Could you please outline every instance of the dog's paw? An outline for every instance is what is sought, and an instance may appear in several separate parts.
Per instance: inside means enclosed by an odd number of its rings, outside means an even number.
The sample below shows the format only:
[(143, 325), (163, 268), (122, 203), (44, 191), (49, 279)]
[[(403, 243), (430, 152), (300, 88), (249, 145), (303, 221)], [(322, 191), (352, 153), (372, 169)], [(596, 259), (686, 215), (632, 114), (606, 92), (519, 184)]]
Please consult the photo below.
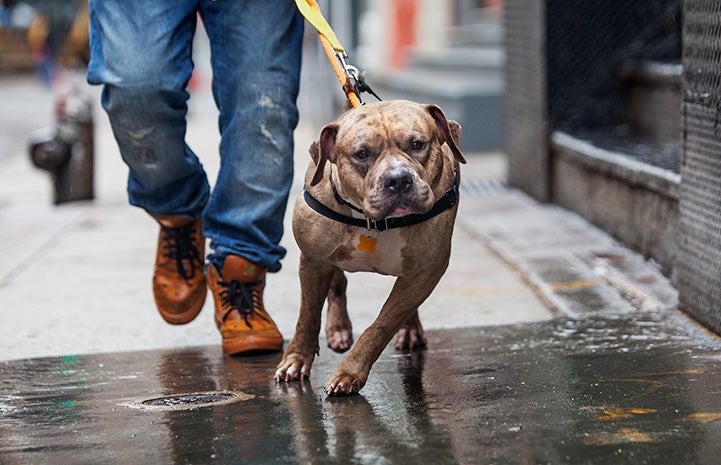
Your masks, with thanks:
[(427, 342), (423, 329), (421, 327), (415, 328), (403, 327), (396, 332), (395, 345), (395, 349), (400, 351), (409, 350), (417, 350), (426, 348)]
[(365, 384), (365, 380), (355, 375), (345, 372), (336, 372), (330, 380), (324, 385), (324, 391), (328, 396), (356, 395)]
[(344, 329), (336, 329), (334, 330), (327, 330), (326, 336), (328, 343), (328, 347), (335, 352), (342, 353), (346, 352), (352, 345), (354, 341), (353, 338), (352, 330)]
[(286, 382), (297, 380), (308, 379), (310, 375), (310, 371), (314, 357), (309, 357), (296, 353), (291, 353), (285, 355), (277, 367), (274, 378), (277, 382), (285, 381)]

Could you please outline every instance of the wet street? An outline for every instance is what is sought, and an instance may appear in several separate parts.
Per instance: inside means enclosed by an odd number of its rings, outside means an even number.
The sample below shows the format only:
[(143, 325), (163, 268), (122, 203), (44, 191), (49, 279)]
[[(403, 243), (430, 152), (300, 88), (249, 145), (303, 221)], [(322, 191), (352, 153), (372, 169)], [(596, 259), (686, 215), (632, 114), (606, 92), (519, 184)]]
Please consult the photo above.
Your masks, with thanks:
[(388, 349), (376, 364), (366, 387), (355, 397), (326, 398), (322, 385), (341, 358), (322, 349), (309, 382), (275, 384), (272, 377), (279, 355), (244, 358), (222, 357), (219, 347), (213, 347), (20, 360), (0, 363), (0, 462), (4, 464), (39, 463), (67, 464), (116, 463), (273, 463), (302, 464), (319, 463), (543, 464), (547, 463), (642, 464), (717, 463), (721, 442), (721, 344), (681, 316), (668, 318), (649, 313), (632, 317), (590, 318), (579, 321), (560, 319), (528, 325), (432, 331), (428, 351), (405, 355)]

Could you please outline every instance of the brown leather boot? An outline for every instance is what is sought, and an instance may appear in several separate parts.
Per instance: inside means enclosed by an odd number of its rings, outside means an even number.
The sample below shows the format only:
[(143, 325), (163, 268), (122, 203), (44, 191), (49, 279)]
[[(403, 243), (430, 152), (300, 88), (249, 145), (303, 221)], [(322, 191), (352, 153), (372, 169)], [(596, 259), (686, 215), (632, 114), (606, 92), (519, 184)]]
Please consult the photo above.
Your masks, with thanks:
[(225, 258), (221, 277), (213, 264), (208, 264), (208, 285), (213, 295), (215, 307), (215, 322), (221, 334), (223, 351), (229, 355), (257, 352), (274, 352), (282, 350), (283, 338), (272, 318), (265, 311), (263, 303), (263, 293), (265, 285), (266, 268), (251, 262), (241, 257), (232, 255)]
[(207, 293), (204, 269), (205, 239), (202, 233), (201, 220), (183, 216), (162, 216), (158, 215), (153, 217), (160, 223), (161, 228), (159, 234), (153, 283), (153, 289), (156, 305), (162, 317), (167, 323), (179, 325), (188, 323), (194, 319), (202, 309)]

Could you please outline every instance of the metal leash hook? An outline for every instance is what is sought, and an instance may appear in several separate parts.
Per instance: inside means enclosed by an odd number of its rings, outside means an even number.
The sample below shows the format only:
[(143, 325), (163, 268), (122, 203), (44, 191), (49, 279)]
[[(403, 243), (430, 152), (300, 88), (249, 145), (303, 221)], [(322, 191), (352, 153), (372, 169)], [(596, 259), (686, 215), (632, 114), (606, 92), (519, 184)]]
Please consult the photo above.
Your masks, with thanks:
[(349, 89), (346, 87), (349, 86), (358, 98), (361, 105), (366, 104), (360, 96), (364, 92), (369, 93), (375, 97), (378, 101), (382, 100), (372, 89), (363, 78), (362, 74), (358, 68), (348, 63), (348, 56), (346, 52), (335, 52), (336, 56), (341, 64), (346, 76), (346, 82), (343, 86), (344, 91), (347, 95)]

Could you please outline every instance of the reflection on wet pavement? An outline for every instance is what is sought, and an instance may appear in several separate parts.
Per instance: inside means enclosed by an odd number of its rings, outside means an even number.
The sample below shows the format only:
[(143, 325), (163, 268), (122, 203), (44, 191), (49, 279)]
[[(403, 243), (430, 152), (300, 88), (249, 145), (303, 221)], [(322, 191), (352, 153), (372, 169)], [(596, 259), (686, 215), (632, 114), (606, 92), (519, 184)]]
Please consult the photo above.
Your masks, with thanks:
[[(430, 331), (428, 351), (405, 355), (388, 349), (377, 362), (361, 395), (329, 399), (322, 393), (322, 381), (330, 375), (341, 357), (322, 349), (310, 381), (274, 384), (272, 376), (280, 354), (246, 358), (225, 358), (217, 347), (24, 360), (0, 363), (0, 463), (305, 463), (426, 463), (443, 464), (510, 463), (716, 463), (721, 442), (721, 343), (680, 316), (650, 313), (578, 320), (561, 319), (529, 325)], [(241, 393), (239, 401), (165, 410), (131, 408), (130, 403), (159, 397), (214, 392)]]

